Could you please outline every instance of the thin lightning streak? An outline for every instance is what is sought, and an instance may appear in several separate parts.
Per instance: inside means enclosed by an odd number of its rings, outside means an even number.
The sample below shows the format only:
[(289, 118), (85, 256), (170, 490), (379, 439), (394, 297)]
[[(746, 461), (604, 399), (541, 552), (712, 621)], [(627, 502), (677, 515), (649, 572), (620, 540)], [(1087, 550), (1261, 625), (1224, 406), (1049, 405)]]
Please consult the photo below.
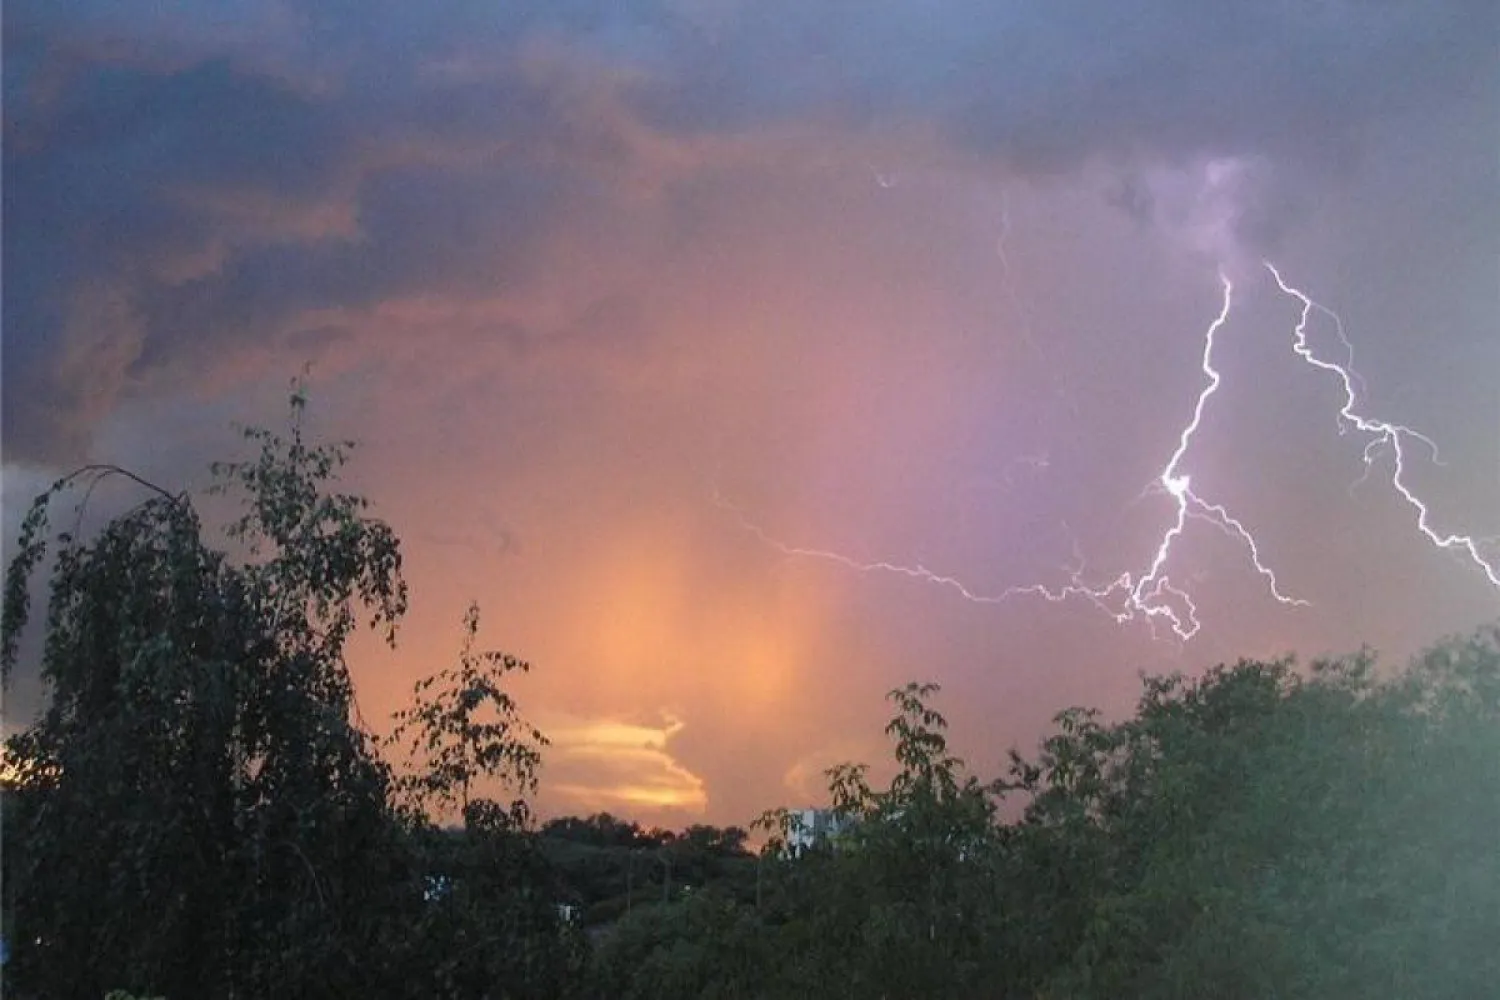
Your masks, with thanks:
[(1010, 266), (1007, 251), (1007, 245), (1010, 233), (1011, 225), (1010, 207), (1008, 189), (1001, 188), (1001, 228), (996, 240), (996, 252), (1001, 265), (1004, 278), (1007, 288), (1011, 288), (1010, 275)]
[[(1430, 510), (1405, 482), (1407, 452), (1403, 442), (1414, 440), (1420, 442), (1432, 451), (1435, 462), (1439, 453), (1432, 440), (1407, 426), (1367, 417), (1357, 412), (1356, 375), (1346, 367), (1317, 356), (1309, 344), (1307, 327), (1314, 311), (1337, 318), (1333, 312), (1317, 303), (1305, 293), (1287, 283), (1277, 268), (1268, 260), (1263, 264), (1273, 277), (1281, 291), (1302, 303), (1302, 309), (1293, 333), (1293, 350), (1306, 364), (1335, 376), (1345, 395), (1339, 414), (1343, 424), (1372, 437), (1364, 451), (1367, 478), (1375, 454), (1387, 448), (1393, 456), (1392, 487), (1415, 512), (1418, 530), (1436, 547), (1465, 554), (1493, 586), (1500, 589), (1500, 563), (1487, 560), (1481, 553), (1481, 540), (1467, 535), (1441, 533), (1432, 527)], [(1337, 323), (1341, 337), (1343, 324)]]
[[(1304, 306), (1325, 316), (1333, 323), (1335, 334), (1345, 353), (1345, 362), (1342, 367), (1349, 375), (1351, 392), (1357, 391), (1359, 397), (1368, 396), (1368, 388), (1364, 379), (1354, 368), (1354, 347), (1346, 333), (1341, 317), (1332, 310), (1308, 298)], [(1434, 459), (1437, 460), (1437, 448), (1430, 440), (1426, 442), (1434, 450)], [(1341, 415), (1340, 429), (1344, 428)]]
[(1191, 478), (1181, 468), (1202, 421), (1208, 402), (1223, 381), (1212, 360), (1217, 334), (1227, 321), (1232, 305), (1233, 285), (1221, 271), (1219, 276), (1223, 291), (1222, 308), (1205, 333), (1201, 369), (1208, 380), (1196, 399), (1191, 419), (1180, 432), (1176, 449), (1150, 489), (1172, 497), (1177, 515), (1161, 537), (1147, 571), (1138, 577), (1128, 571), (1101, 586), (1083, 583), (1084, 562), (1074, 543), (1075, 564), (1069, 572), (1069, 583), (1055, 588), (1040, 584), (1010, 587), (996, 593), (978, 592), (957, 578), (932, 571), (920, 564), (906, 565), (885, 561), (862, 561), (835, 551), (787, 545), (772, 536), (714, 490), (715, 503), (736, 515), (743, 529), (784, 555), (829, 561), (862, 573), (887, 573), (950, 589), (966, 600), (982, 604), (998, 604), (1023, 594), (1058, 603), (1073, 598), (1085, 599), (1122, 623), (1144, 618), (1154, 633), (1157, 623), (1166, 622), (1181, 641), (1189, 640), (1200, 630), (1196, 604), (1189, 592), (1173, 584), (1165, 571), (1175, 542), (1181, 537), (1190, 518), (1207, 522), (1246, 547), (1255, 570), (1266, 579), (1271, 595), (1282, 604), (1305, 606), (1309, 602), (1284, 595), (1274, 572), (1263, 561), (1256, 540), (1247, 527), (1223, 506), (1206, 501), (1191, 490)]
[(1045, 451), (1032, 455), (1021, 455), (1007, 463), (1001, 473), (1006, 486), (1012, 486), (1016, 482), (1017, 474), (1013, 471), (1018, 467), (1024, 467), (1030, 469), (1035, 474), (1048, 469), (1050, 465), (1050, 456)]
[(714, 499), (716, 505), (735, 514), (742, 528), (767, 545), (787, 556), (809, 558), (832, 562), (862, 573), (883, 572), (949, 588), (957, 592), (965, 600), (982, 604), (997, 604), (1021, 593), (1031, 593), (1058, 600), (1066, 596), (1060, 592), (1054, 597), (1044, 586), (1034, 586), (1008, 589), (997, 594), (986, 594), (972, 590), (957, 578), (933, 572), (920, 565), (909, 566), (883, 561), (862, 561), (834, 551), (788, 545), (774, 538), (764, 529), (749, 519), (743, 510), (722, 496), (715, 486)]
[(995, 241), (995, 250), (1000, 266), (1002, 291), (1018, 319), (1022, 338), (1029, 349), (1034, 353), (1050, 375), (1054, 396), (1066, 404), (1075, 419), (1079, 414), (1077, 401), (1073, 398), (1064, 376), (1035, 337), (1029, 308), (1017, 289), (1008, 249), (1012, 228), (1011, 206), (1008, 187), (1000, 188), (1000, 229)]
[(1023, 339), (1046, 365), (1049, 360), (1034, 338), (1028, 310), (1017, 292), (1007, 248), (1012, 226), (1009, 193), (1007, 188), (1001, 187), (1000, 230), (995, 241), (996, 255), (1000, 263), (1002, 291), (1019, 317)]

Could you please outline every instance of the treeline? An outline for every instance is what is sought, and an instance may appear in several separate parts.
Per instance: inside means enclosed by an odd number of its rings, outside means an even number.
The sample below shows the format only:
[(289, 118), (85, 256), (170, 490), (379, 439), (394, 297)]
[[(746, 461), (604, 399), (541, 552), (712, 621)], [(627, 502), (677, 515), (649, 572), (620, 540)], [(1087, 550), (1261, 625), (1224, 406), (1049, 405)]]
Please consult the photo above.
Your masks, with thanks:
[(680, 899), (708, 888), (744, 904), (754, 901), (759, 868), (757, 856), (746, 847), (748, 832), (741, 828), (692, 825), (680, 832), (643, 827), (602, 812), (585, 818), (565, 817), (548, 821), (539, 829), (538, 847), (559, 877), (560, 899), (567, 920), (586, 930), (598, 932), (641, 906)]
[[(761, 906), (713, 891), (627, 917), (604, 940), (589, 964), (596, 995), (624, 998), (916, 997), (1005, 998), (1472, 998), (1496, 996), (1500, 972), (1500, 630), (1489, 630), (1444, 644), (1395, 677), (1379, 678), (1367, 656), (1314, 664), (1301, 673), (1289, 662), (1244, 662), (1212, 670), (1200, 679), (1150, 678), (1133, 717), (1110, 726), (1089, 710), (1065, 710), (1034, 760), (1013, 754), (1004, 779), (981, 783), (947, 752), (943, 720), (928, 701), (935, 689), (912, 686), (892, 693), (898, 711), (889, 728), (899, 772), (888, 788), (870, 789), (860, 767), (834, 769), (834, 804), (860, 822), (822, 850), (769, 863)], [(996, 802), (1012, 794), (1026, 802), (1020, 818), (1001, 821)]]
[[(360, 498), (332, 488), (348, 447), (306, 443), (297, 395), (289, 435), (249, 430), (256, 458), (216, 467), (218, 489), (243, 503), (219, 546), (191, 498), (136, 480), (144, 500), (87, 535), (52, 529), (50, 512), (64, 494), (85, 503), (101, 481), (129, 473), (93, 466), (59, 482), (30, 509), (6, 574), (0, 658), (7, 680), (22, 663), (41, 672), (46, 701), (33, 724), (7, 739), (3, 787), (4, 995), (98, 1000), (112, 990), (161, 997), (741, 998), (1492, 997), (1500, 974), (1500, 628), (1445, 642), (1401, 672), (1381, 672), (1367, 654), (1321, 663), (1243, 662), (1191, 678), (1148, 678), (1134, 715), (1112, 724), (1085, 708), (1062, 711), (1034, 758), (1011, 751), (1006, 774), (982, 780), (951, 754), (933, 685), (892, 691), (894, 780), (875, 788), (859, 764), (829, 772), (831, 805), (853, 822), (833, 840), (793, 854), (786, 812), (760, 817), (768, 846), (752, 855), (742, 828), (651, 831), (604, 814), (536, 823), (527, 806), (547, 747), (506, 690), (523, 660), (477, 649), (478, 609), (469, 610), (456, 664), (417, 683), (388, 740), (376, 739), (360, 717), (343, 651), (356, 628), (370, 624), (391, 639), (407, 601), (398, 540)], [(46, 608), (32, 616), (33, 583), (46, 580)]]

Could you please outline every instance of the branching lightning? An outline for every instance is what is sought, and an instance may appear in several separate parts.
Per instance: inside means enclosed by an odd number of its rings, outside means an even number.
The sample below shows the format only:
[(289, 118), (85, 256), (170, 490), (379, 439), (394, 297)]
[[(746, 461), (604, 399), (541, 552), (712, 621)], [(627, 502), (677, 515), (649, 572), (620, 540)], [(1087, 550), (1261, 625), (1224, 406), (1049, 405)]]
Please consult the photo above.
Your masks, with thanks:
[(1407, 445), (1415, 440), (1431, 451), (1434, 462), (1440, 461), (1437, 447), (1431, 439), (1407, 426), (1367, 417), (1356, 410), (1362, 384), (1352, 369), (1352, 350), (1349, 364), (1341, 365), (1318, 356), (1308, 342), (1308, 326), (1315, 311), (1332, 319), (1341, 342), (1348, 347), (1341, 320), (1333, 311), (1319, 304), (1301, 290), (1288, 284), (1275, 266), (1267, 260), (1264, 264), (1282, 292), (1298, 300), (1302, 307), (1293, 335), (1293, 351), (1307, 364), (1334, 377), (1339, 382), (1344, 398), (1339, 413), (1341, 429), (1351, 428), (1370, 437), (1362, 453), (1366, 470), (1360, 481), (1367, 479), (1378, 455), (1387, 451), (1394, 457), (1390, 484), (1416, 514), (1416, 527), (1436, 547), (1465, 556), (1480, 570), (1492, 586), (1500, 588), (1500, 560), (1487, 560), (1481, 551), (1482, 539), (1455, 533), (1443, 534), (1432, 526), (1430, 508), (1410, 487), (1405, 479), (1408, 458)]
[(1283, 604), (1305, 606), (1307, 601), (1284, 594), (1273, 570), (1263, 561), (1257, 541), (1246, 525), (1220, 504), (1208, 502), (1192, 490), (1190, 475), (1183, 471), (1184, 460), (1203, 421), (1208, 402), (1223, 381), (1212, 361), (1216, 338), (1229, 317), (1233, 296), (1232, 282), (1221, 271), (1222, 303), (1219, 312), (1204, 334), (1201, 369), (1207, 380), (1196, 400), (1190, 421), (1179, 432), (1177, 446), (1149, 490), (1170, 497), (1176, 513), (1158, 542), (1147, 569), (1141, 573), (1125, 572), (1101, 586), (1083, 582), (1084, 567), (1080, 557), (1069, 572), (1069, 583), (1055, 587), (1039, 584), (1009, 587), (993, 594), (976, 590), (953, 576), (935, 572), (922, 565), (906, 565), (885, 561), (864, 561), (830, 550), (793, 546), (780, 542), (714, 491), (717, 504), (735, 513), (744, 529), (785, 555), (826, 560), (860, 572), (892, 574), (951, 589), (965, 599), (976, 603), (996, 604), (1024, 594), (1055, 602), (1077, 598), (1089, 601), (1123, 623), (1141, 619), (1153, 626), (1165, 622), (1180, 640), (1191, 639), (1200, 629), (1196, 603), (1188, 591), (1173, 584), (1166, 570), (1176, 542), (1182, 537), (1189, 519), (1205, 521), (1244, 546), (1257, 573), (1264, 578), (1274, 599)]
[[(1056, 603), (1076, 599), (1086, 600), (1120, 622), (1143, 621), (1154, 631), (1165, 623), (1179, 640), (1188, 641), (1201, 629), (1196, 601), (1188, 590), (1174, 583), (1167, 570), (1175, 548), (1191, 521), (1206, 523), (1242, 547), (1273, 599), (1286, 606), (1308, 606), (1309, 602), (1284, 592), (1276, 574), (1262, 556), (1260, 544), (1246, 524), (1221, 503), (1211, 502), (1195, 492), (1186, 466), (1194, 440), (1204, 422), (1207, 406), (1224, 381), (1214, 362), (1216, 342), (1231, 313), (1235, 286), (1221, 269), (1222, 302), (1218, 312), (1203, 334), (1200, 369), (1205, 379), (1188, 420), (1179, 431), (1175, 449), (1142, 496), (1166, 496), (1174, 511), (1143, 570), (1127, 571), (1102, 584), (1086, 582), (1084, 561), (1074, 541), (1074, 564), (1064, 567), (1067, 582), (1055, 586), (1039, 583), (1011, 586), (996, 592), (980, 590), (954, 576), (931, 570), (924, 565), (860, 559), (828, 549), (789, 545), (777, 539), (714, 489), (715, 503), (734, 514), (743, 529), (783, 555), (827, 561), (861, 573), (893, 575), (951, 590), (966, 601), (995, 605), (1024, 595)], [(1336, 379), (1344, 396), (1336, 415), (1340, 434), (1355, 432), (1365, 437), (1362, 455), (1365, 468), (1355, 486), (1368, 481), (1382, 456), (1392, 456), (1391, 486), (1414, 513), (1417, 529), (1433, 546), (1468, 559), (1495, 588), (1500, 588), (1500, 556), (1486, 557), (1484, 549), (1490, 540), (1457, 533), (1444, 533), (1433, 526), (1430, 508), (1406, 480), (1412, 447), (1419, 446), (1435, 465), (1443, 464), (1435, 441), (1410, 427), (1366, 416), (1358, 409), (1367, 387), (1353, 366), (1354, 351), (1340, 316), (1286, 281), (1271, 261), (1263, 263), (1282, 293), (1297, 300), (1302, 307), (1292, 335), (1293, 353), (1307, 365)], [(1319, 355), (1309, 342), (1309, 327), (1315, 315), (1328, 319), (1343, 351), (1342, 363)], [(1010, 281), (1004, 246), (1009, 226), (1008, 212), (997, 245), (1005, 281)], [(1044, 467), (1047, 458), (1018, 460)]]
[[(1200, 367), (1208, 380), (1197, 399), (1192, 418), (1180, 433), (1178, 446), (1159, 476), (1158, 483), (1175, 502), (1176, 518), (1161, 539), (1150, 568), (1135, 584), (1130, 595), (1130, 608), (1149, 616), (1165, 616), (1178, 636), (1184, 639), (1191, 638), (1200, 627), (1193, 602), (1182, 590), (1172, 587), (1164, 571), (1174, 543), (1182, 534), (1190, 516), (1204, 519), (1245, 546), (1255, 569), (1267, 581), (1271, 595), (1282, 604), (1306, 605), (1306, 601), (1286, 595), (1281, 590), (1275, 574), (1263, 561), (1255, 538), (1240, 520), (1233, 516), (1221, 505), (1207, 502), (1191, 490), (1191, 476), (1180, 470), (1194, 436), (1201, 425), (1207, 402), (1220, 386), (1223, 378), (1213, 364), (1213, 352), (1217, 334), (1228, 319), (1232, 304), (1233, 284), (1221, 270), (1219, 277), (1223, 290), (1222, 308), (1206, 331)], [(1187, 611), (1186, 617), (1179, 617), (1171, 605), (1162, 602), (1163, 594), (1170, 594), (1182, 601)]]

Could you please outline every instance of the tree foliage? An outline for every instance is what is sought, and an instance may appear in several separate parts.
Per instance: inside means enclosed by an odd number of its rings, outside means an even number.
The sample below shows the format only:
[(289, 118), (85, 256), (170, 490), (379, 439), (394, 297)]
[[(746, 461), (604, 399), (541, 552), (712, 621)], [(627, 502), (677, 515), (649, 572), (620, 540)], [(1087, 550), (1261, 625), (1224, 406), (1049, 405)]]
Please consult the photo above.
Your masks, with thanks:
[[(1402, 673), (1382, 675), (1369, 653), (1299, 668), (1290, 660), (1222, 665), (1193, 680), (1180, 675), (1148, 678), (1133, 716), (1113, 723), (1085, 707), (1062, 711), (1033, 759), (1012, 751), (1005, 778), (981, 784), (948, 752), (943, 718), (930, 704), (937, 688), (915, 684), (891, 693), (897, 711), (889, 726), (897, 772), (888, 788), (872, 788), (863, 765), (830, 769), (830, 802), (858, 822), (832, 845), (792, 858), (772, 839), (764, 906), (714, 911), (689, 929), (664, 914), (642, 915), (599, 955), (608, 986), (596, 995), (1093, 998), (1482, 996), (1500, 976), (1500, 861), (1493, 834), (1500, 825), (1500, 628), (1441, 644)], [(765, 964), (731, 982), (706, 971), (715, 965), (744, 970), (741, 954), (760, 955)], [(1003, 820), (995, 802), (1003, 794), (1019, 798), (1020, 815)], [(763, 817), (774, 833), (790, 817), (783, 811)]]
[[(407, 750), (407, 768), (393, 780), (405, 816), (414, 826), (413, 838), (423, 875), (426, 906), (406, 919), (405, 933), (421, 944), (400, 974), (403, 981), (431, 983), (431, 996), (552, 998), (566, 995), (583, 959), (583, 941), (572, 928), (560, 920), (557, 906), (564, 889), (530, 832), (530, 811), (524, 797), (535, 790), (545, 736), (522, 719), (514, 698), (504, 689), (506, 674), (530, 668), (515, 656), (496, 651), (475, 651), (480, 609), (471, 604), (465, 616), (458, 665), (416, 682), (411, 705), (395, 714), (396, 727), (387, 744)], [(508, 805), (474, 792), (485, 784), (517, 795)], [(438, 827), (434, 821), (456, 812), (463, 825), (458, 829)]]
[(387, 741), (393, 747), (404, 747), (413, 766), (396, 779), (396, 787), (414, 807), (430, 813), (455, 810), (467, 821), (485, 816), (522, 828), (530, 819), (524, 797), (518, 797), (505, 808), (487, 799), (470, 799), (475, 783), (486, 780), (522, 795), (535, 792), (545, 736), (521, 718), (514, 700), (504, 687), (506, 674), (530, 670), (528, 663), (504, 652), (474, 650), (481, 616), (477, 604), (471, 604), (464, 619), (459, 665), (418, 681), (413, 688), (413, 705), (395, 713), (396, 728)]
[[(885, 789), (871, 787), (866, 765), (842, 764), (828, 770), (832, 808), (853, 823), (833, 844), (795, 857), (781, 849), (782, 838), (773, 839), (769, 899), (764, 914), (779, 958), (771, 996), (964, 996), (968, 985), (982, 978), (985, 958), (978, 944), (993, 913), (994, 881), (990, 876), (996, 835), (994, 790), (974, 777), (948, 749), (946, 720), (931, 704), (939, 689), (933, 684), (910, 684), (888, 694), (896, 711), (886, 727), (897, 771)], [(763, 819), (784, 825), (787, 817), (773, 814)]]
[[(34, 577), (46, 570), (47, 601), (37, 662), (46, 697), (38, 719), (6, 742), (4, 886), (9, 984), (17, 996), (97, 997), (112, 989), (171, 996), (410, 995), (410, 980), (441, 983), (461, 940), (465, 955), (515, 952), (517, 942), (557, 940), (556, 913), (543, 901), (505, 930), (459, 926), (472, 910), (448, 921), (448, 939), (436, 933), (422, 891), (433, 857), (426, 819), (399, 815), (391, 793), (406, 779), (439, 791), (466, 788), (442, 755), (428, 774), (396, 781), (358, 717), (345, 650), (361, 620), (392, 642), (408, 599), (397, 538), (360, 497), (331, 489), (350, 446), (310, 444), (303, 435), (304, 395), (293, 394), (290, 433), (246, 430), (255, 458), (214, 466), (214, 490), (240, 504), (226, 531), (236, 552), (214, 548), (193, 497), (167, 492), (113, 466), (93, 466), (58, 481), (31, 505), (6, 574), (0, 665), (7, 681), (19, 663)], [(94, 533), (50, 532), (52, 509), (69, 492), (88, 500), (101, 480), (131, 479), (146, 497)], [(547, 891), (514, 856), (489, 840), (464, 845), (459, 861), (482, 869), (491, 900)], [(515, 709), (466, 642), (459, 671), (439, 677), (460, 687), (418, 703), (442, 729), (449, 709), (478, 697)], [(456, 733), (472, 767), (492, 770), (497, 759), (534, 770), (538, 740), (482, 727)], [(483, 995), (454, 989), (424, 995)]]
[[(13, 976), (48, 996), (96, 995), (120, 985), (186, 996), (213, 980), (238, 995), (270, 995), (318, 971), (329, 983), (355, 983), (362, 973), (346, 944), (370, 908), (371, 877), (384, 861), (386, 775), (365, 734), (351, 719), (353, 690), (343, 652), (360, 610), (391, 636), (407, 601), (398, 545), (387, 525), (366, 515), (363, 500), (321, 489), (347, 455), (344, 447), (311, 447), (301, 438), (301, 395), (297, 395), (291, 437), (249, 430), (258, 459), (217, 468), (220, 488), (236, 493), (244, 506), (231, 531), (251, 549), (242, 561), (209, 547), (193, 500), (150, 487), (148, 498), (89, 537), (57, 533), (39, 668), (47, 699), (41, 718), (6, 744), (13, 770), (5, 854), (6, 893), (17, 924)], [(16, 666), (19, 635), (27, 620), (29, 579), (48, 552), (48, 511), (60, 494), (118, 472), (105, 467), (61, 480), (33, 503), (7, 574), (3, 667), (7, 676)]]

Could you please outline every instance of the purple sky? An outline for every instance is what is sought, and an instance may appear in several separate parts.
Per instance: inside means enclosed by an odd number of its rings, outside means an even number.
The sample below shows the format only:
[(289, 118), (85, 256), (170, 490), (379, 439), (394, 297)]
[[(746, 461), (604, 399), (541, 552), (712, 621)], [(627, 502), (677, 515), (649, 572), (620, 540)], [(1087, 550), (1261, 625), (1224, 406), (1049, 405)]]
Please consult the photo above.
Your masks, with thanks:
[[(1367, 643), (1395, 658), (1500, 613), (1500, 293), (1500, 9), (1486, 0), (1419, 5), (1159, 2), (1134, 4), (708, 2), (504, 4), (22, 2), (5, 11), (3, 436), (7, 538), (27, 493), (80, 460), (115, 460), (167, 481), (202, 484), (205, 463), (238, 447), (229, 423), (280, 419), (287, 380), (310, 361), (315, 423), (365, 442), (351, 476), (405, 538), (415, 605), (397, 654), (362, 645), (355, 664), (365, 717), (384, 718), (416, 677), (447, 665), (467, 600), (482, 602), (487, 640), (534, 662), (521, 705), (555, 740), (543, 778), (545, 810), (609, 809), (654, 822), (743, 822), (764, 807), (816, 799), (823, 766), (882, 754), (883, 692), (912, 678), (940, 681), (960, 752), (987, 775), (1071, 702), (1126, 710), (1143, 671), (1192, 670), (1236, 656), (1342, 653)], [(1263, 258), (1341, 319), (1359, 372), (1358, 413), (1417, 429), (1439, 445), (1442, 463), (1405, 436), (1406, 484), (1430, 507), (1433, 532), (1473, 537), (1475, 552), (1434, 547), (1391, 482), (1393, 451), (1364, 452), (1372, 437), (1340, 417), (1340, 382), (1293, 353), (1299, 306), (1260, 264)], [(1153, 576), (1178, 501), (1157, 486), (1204, 389), (1203, 338), (1222, 306), (1220, 272), (1233, 283), (1233, 308), (1214, 340), (1219, 381), (1176, 468), (1200, 499)], [(1210, 524), (1211, 503), (1245, 526), (1290, 603), (1278, 603), (1244, 544)], [(1104, 587), (1125, 574), (1135, 593), (974, 602), (1016, 588)], [(1328, 361), (1348, 360), (1329, 315), (1314, 312), (1306, 345)], [(1186, 616), (1189, 593), (1201, 629), (1182, 642), (1156, 608)]]

